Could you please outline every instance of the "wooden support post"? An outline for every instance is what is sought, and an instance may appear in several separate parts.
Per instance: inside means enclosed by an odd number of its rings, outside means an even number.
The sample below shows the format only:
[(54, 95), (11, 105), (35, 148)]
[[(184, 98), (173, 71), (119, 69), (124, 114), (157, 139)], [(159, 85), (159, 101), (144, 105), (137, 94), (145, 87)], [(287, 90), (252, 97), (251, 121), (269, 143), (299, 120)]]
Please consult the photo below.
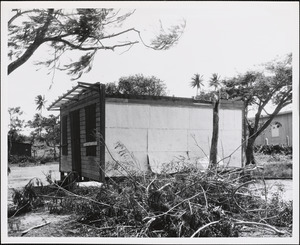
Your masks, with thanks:
[(290, 142), (288, 134), (286, 137), (286, 142), (287, 146), (290, 146)]
[(268, 140), (268, 138), (265, 138), (265, 145), (269, 145)]
[(241, 167), (243, 167), (245, 166), (246, 158), (246, 153), (247, 139), (247, 127), (246, 123), (247, 111), (246, 112), (247, 108), (245, 107), (245, 103), (243, 104), (242, 117), (242, 136), (241, 145), (242, 143), (241, 152)]
[(60, 172), (60, 181), (63, 181), (65, 177), (64, 172)]
[(100, 84), (99, 87), (99, 92), (100, 112), (100, 147), (100, 162), (99, 177), (100, 181), (104, 182), (105, 180), (105, 172), (104, 174), (105, 166), (105, 84)]

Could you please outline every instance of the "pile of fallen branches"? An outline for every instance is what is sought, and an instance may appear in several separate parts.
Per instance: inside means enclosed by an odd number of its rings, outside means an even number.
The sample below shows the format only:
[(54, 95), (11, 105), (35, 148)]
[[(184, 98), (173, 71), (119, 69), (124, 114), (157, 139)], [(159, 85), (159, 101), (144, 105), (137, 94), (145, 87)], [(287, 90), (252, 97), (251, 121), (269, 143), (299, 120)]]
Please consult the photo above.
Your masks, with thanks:
[[(230, 237), (239, 236), (240, 228), (255, 227), (259, 230), (263, 229), (279, 235), (289, 235), (280, 226), (292, 225), (292, 205), (287, 205), (279, 200), (268, 200), (266, 188), (256, 188), (255, 184), (260, 180), (251, 179), (248, 174), (253, 169), (248, 168), (228, 169), (201, 172), (195, 169), (189, 169), (183, 173), (155, 175), (131, 174), (121, 179), (109, 179), (100, 187), (75, 188), (71, 191), (66, 191), (66, 195), (61, 203), (62, 208), (73, 210), (79, 215), (78, 221), (85, 225), (96, 228), (101, 236), (138, 237)], [(271, 223), (275, 220), (284, 220), (283, 224), (279, 222)]]

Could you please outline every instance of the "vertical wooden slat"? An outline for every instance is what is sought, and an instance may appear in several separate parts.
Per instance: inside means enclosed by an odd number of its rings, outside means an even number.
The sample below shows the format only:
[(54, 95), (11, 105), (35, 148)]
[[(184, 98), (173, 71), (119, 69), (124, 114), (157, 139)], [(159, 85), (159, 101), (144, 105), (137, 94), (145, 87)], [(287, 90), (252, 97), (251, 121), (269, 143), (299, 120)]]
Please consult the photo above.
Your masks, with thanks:
[(59, 155), (59, 166), (60, 176), (60, 180), (63, 180), (64, 175), (63, 174), (61, 171), (62, 167), (62, 158), (61, 160), (62, 156), (61, 158), (62, 154), (62, 146), (61, 148), (62, 140), (62, 111), (60, 107), (60, 136), (61, 142), (60, 140)]
[(242, 110), (242, 138), (241, 142), (242, 146), (241, 149), (241, 166), (243, 167), (245, 166), (246, 156), (245, 152), (246, 146), (247, 133), (246, 120), (246, 114), (245, 109), (246, 111), (245, 103)]
[[(85, 107), (85, 126), (86, 142), (92, 142), (96, 140), (95, 132), (96, 126), (96, 104), (92, 104), (90, 105)], [(86, 156), (96, 156), (96, 146), (87, 146), (86, 149)]]
[(68, 155), (68, 145), (67, 138), (68, 140), (67, 136), (68, 138), (67, 129), (67, 115), (63, 115), (65, 116), (62, 116), (61, 121), (62, 122), (61, 125), (62, 141), (61, 146), (62, 144), (62, 155)]
[(100, 111), (100, 133), (101, 137), (100, 144), (100, 164), (99, 175), (100, 181), (104, 182), (105, 178), (105, 172), (104, 174), (105, 166), (105, 85), (103, 84), (99, 84), (99, 93)]
[(80, 119), (79, 114), (80, 116), (80, 112), (79, 110), (75, 110), (75, 111), (70, 112), (70, 116), (71, 136), (71, 149), (72, 155), (71, 153), (72, 159), (72, 170), (77, 172), (79, 177), (80, 177), (81, 173), (81, 153), (80, 135)]

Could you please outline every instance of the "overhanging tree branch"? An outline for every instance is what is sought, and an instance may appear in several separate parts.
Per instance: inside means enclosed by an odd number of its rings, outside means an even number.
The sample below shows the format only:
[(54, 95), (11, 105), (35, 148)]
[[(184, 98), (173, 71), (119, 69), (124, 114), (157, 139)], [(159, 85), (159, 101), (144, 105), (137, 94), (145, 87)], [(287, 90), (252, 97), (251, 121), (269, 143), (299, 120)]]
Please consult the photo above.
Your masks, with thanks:
[(61, 42), (65, 44), (73, 49), (84, 51), (91, 51), (103, 49), (106, 50), (114, 50), (115, 48), (124, 47), (132, 45), (139, 43), (138, 41), (130, 42), (124, 43), (126, 44), (121, 44), (110, 46), (85, 47), (83, 47), (80, 45), (75, 45), (68, 41), (64, 39), (58, 37), (56, 38), (46, 38), (45, 37), (44, 42), (52, 41), (53, 42)]
[[(28, 60), (42, 44), (47, 43), (49, 46), (62, 52), (69, 50), (91, 51), (104, 50), (114, 50), (118, 48), (128, 47), (127, 51), (134, 45), (141, 42), (146, 47), (156, 50), (166, 50), (176, 43), (182, 35), (185, 25), (172, 26), (166, 33), (163, 29), (152, 41), (150, 45), (147, 45), (142, 38), (140, 31), (133, 27), (115, 33), (109, 34), (112, 29), (121, 28), (121, 24), (130, 16), (134, 13), (135, 10), (125, 14), (121, 15), (113, 9), (76, 9), (72, 10), (52, 9), (31, 9), (33, 10), (19, 11), (8, 21), (9, 27), (9, 56), (12, 61), (8, 67), (8, 75)], [(87, 56), (84, 54), (79, 57), (79, 62), (84, 61), (80, 69), (73, 69), (72, 64), (70, 66), (72, 75), (80, 75), (84, 69), (91, 70), (91, 62), (86, 62)], [(116, 39), (131, 33), (138, 33), (138, 36), (130, 39), (123, 43)], [(57, 59), (49, 59), (43, 62), (39, 62), (39, 64), (47, 64), (48, 67), (52, 67), (51, 62), (57, 61), (60, 56)], [(12, 22), (18, 18), (18, 25), (13, 25)], [(107, 40), (111, 39), (110, 43), (103, 43), (102, 40)], [(76, 64), (79, 68), (79, 63), (75, 61)], [(68, 66), (63, 64), (60, 66)], [(113, 39), (115, 43), (112, 43)]]
[(26, 62), (33, 54), (43, 42), (43, 39), (47, 31), (51, 21), (53, 12), (54, 12), (54, 9), (49, 9), (48, 11), (48, 15), (47, 19), (45, 23), (42, 27), (37, 30), (36, 36), (34, 41), (25, 52), (22, 56), (13, 62), (9, 64), (8, 69), (8, 74), (9, 74), (15, 70), (18, 67)]
[(29, 13), (36, 12), (41, 12), (41, 10), (37, 9), (29, 10), (25, 11), (21, 11), (18, 9), (14, 9), (11, 11), (17, 11), (17, 12), (8, 22), (8, 26), (10, 26), (14, 20), (21, 16), (22, 15)]

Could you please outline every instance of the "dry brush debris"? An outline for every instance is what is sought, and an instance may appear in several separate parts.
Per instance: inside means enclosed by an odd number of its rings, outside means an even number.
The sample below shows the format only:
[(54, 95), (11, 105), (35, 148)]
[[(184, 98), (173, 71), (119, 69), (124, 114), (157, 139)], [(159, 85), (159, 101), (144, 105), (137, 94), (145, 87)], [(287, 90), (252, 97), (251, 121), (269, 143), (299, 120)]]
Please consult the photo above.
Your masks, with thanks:
[[(252, 170), (250, 166), (246, 168), (228, 169), (201, 172), (196, 169), (187, 169), (181, 173), (157, 175), (153, 174), (143, 175), (132, 172), (128, 178), (108, 178), (102, 187), (77, 187), (67, 190), (55, 183), (51, 183), (56, 190), (50, 194), (48, 199), (52, 207), (56, 195), (60, 201), (54, 205), (56, 209), (52, 209), (52, 213), (59, 214), (72, 211), (77, 214), (77, 221), (86, 226), (97, 230), (98, 235), (110, 237), (229, 237), (238, 236), (242, 227), (249, 226), (267, 230), (277, 235), (291, 235), (282, 228), (291, 227), (292, 217), (292, 205), (285, 203), (275, 196), (269, 201), (266, 196), (265, 189), (252, 188), (255, 183), (260, 180), (255, 179), (249, 180), (249, 174)], [(47, 195), (38, 195), (45, 200)]]

